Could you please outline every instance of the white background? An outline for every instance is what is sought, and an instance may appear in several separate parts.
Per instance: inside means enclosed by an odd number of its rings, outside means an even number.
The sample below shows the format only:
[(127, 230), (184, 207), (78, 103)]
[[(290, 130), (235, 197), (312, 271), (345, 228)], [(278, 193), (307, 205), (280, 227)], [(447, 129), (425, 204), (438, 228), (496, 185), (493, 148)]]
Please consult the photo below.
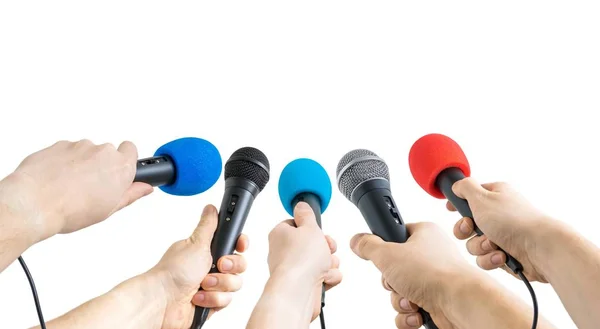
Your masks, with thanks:
[[(101, 1), (4, 1), (0, 3), (0, 96), (2, 156), (0, 174), (7, 175), (25, 156), (60, 139), (88, 138), (97, 143), (131, 140), (138, 145), (140, 156), (150, 156), (159, 145), (183, 136), (203, 137), (217, 144), (225, 161), (235, 149), (248, 145), (264, 150), (271, 162), (271, 180), (254, 205), (244, 231), (251, 236), (245, 285), (229, 308), (214, 317), (205, 328), (243, 328), (267, 278), (267, 233), (286, 216), (277, 196), (277, 182), (282, 168), (295, 157), (310, 157), (322, 163), (334, 181), (337, 160), (352, 148), (369, 148), (385, 159), (391, 168), (392, 188), (406, 222), (435, 221), (449, 233), (458, 215), (446, 212), (443, 201), (431, 198), (416, 185), (409, 172), (407, 154), (415, 139), (429, 132), (445, 133), (459, 142), (471, 161), (474, 177), (483, 182), (501, 180), (513, 183), (540, 208), (577, 228), (585, 236), (600, 245), (596, 197), (598, 184), (598, 113), (600, 106), (600, 4), (596, 1), (409, 2), (387, 1), (221, 1), (217, 2)], [(57, 236), (30, 249), (24, 255), (35, 277), (47, 319), (53, 318), (154, 265), (171, 243), (190, 234), (205, 203), (220, 203), (223, 187), (222, 178), (207, 194), (180, 199), (158, 191), (99, 225), (68, 236)], [(355, 257), (348, 247), (352, 235), (368, 230), (357, 209), (335, 189), (331, 205), (324, 216), (324, 230), (338, 241), (345, 279), (342, 285), (328, 294), (327, 328), (394, 328), (394, 314), (374, 266)], [(25, 276), (16, 262), (0, 276), (0, 328), (22, 328), (36, 324), (35, 310)], [(560, 328), (575, 328), (558, 299), (548, 286), (536, 285), (542, 313)], [(529, 304), (529, 296), (523, 284), (498, 271), (493, 276)], [(456, 242), (467, 257), (463, 242)]]

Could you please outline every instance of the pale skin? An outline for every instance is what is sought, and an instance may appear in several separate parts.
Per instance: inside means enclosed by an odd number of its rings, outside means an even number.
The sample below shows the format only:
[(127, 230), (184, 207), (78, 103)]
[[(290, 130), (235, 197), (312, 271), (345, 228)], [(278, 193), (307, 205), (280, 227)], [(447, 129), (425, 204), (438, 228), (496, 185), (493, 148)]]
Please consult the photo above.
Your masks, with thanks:
[(312, 209), (306, 203), (300, 202), (294, 210), (294, 219), (284, 221), (275, 227), (269, 235), (269, 251), (268, 262), (270, 273), (270, 277), (247, 325), (246, 329), (306, 329), (316, 319), (320, 312), (322, 284), (325, 284), (327, 291), (342, 281), (342, 274), (339, 269), (339, 260), (334, 254), (337, 248), (334, 240), (328, 236), (325, 236), (317, 224)]
[[(186, 239), (174, 243), (156, 265), (148, 271), (120, 284), (107, 293), (84, 304), (47, 324), (47, 328), (59, 329), (98, 328), (140, 328), (185, 329), (190, 328), (193, 318), (195, 305), (213, 309), (210, 315), (228, 305), (232, 299), (232, 293), (239, 290), (243, 284), (239, 274), (244, 272), (247, 265), (242, 255), (223, 256), (217, 264), (221, 273), (207, 275), (211, 267), (212, 261), (210, 246), (218, 220), (216, 207), (210, 205), (205, 208), (200, 222), (194, 232)], [(248, 238), (242, 234), (237, 244), (237, 252), (244, 252), (248, 246)], [(201, 285), (204, 291), (198, 292)], [(31, 329), (40, 329), (39, 325)]]
[[(477, 225), (485, 234), (480, 237), (474, 236), (472, 218), (463, 218), (456, 223), (453, 234), (459, 239), (467, 241), (467, 249), (472, 255), (477, 256), (477, 263), (482, 269), (491, 270), (504, 267), (505, 255), (498, 249), (498, 245), (519, 260), (524, 266), (524, 272), (530, 280), (551, 284), (574, 322), (581, 329), (596, 328), (600, 322), (600, 287), (597, 280), (600, 276), (600, 248), (584, 238), (565, 223), (554, 219), (538, 210), (506, 183), (493, 183), (480, 185), (470, 177), (454, 184), (453, 189), (456, 194), (470, 203)], [(456, 211), (449, 203), (448, 210)]]
[[(351, 242), (352, 250), (361, 258), (372, 261), (382, 274), (382, 282), (385, 288), (391, 292), (391, 301), (393, 309), (399, 313), (395, 319), (396, 327), (400, 329), (419, 328), (423, 323), (421, 315), (417, 313), (418, 305), (428, 311), (439, 328), (448, 329), (486, 328), (493, 329), (518, 328), (530, 328), (532, 321), (532, 310), (525, 302), (509, 292), (484, 273), (470, 266), (460, 254), (451, 240), (439, 227), (431, 223), (407, 224), (410, 237), (407, 242), (402, 244), (386, 242), (372, 234), (360, 234), (354, 237)], [(537, 328), (544, 329), (555, 328), (541, 318)]]

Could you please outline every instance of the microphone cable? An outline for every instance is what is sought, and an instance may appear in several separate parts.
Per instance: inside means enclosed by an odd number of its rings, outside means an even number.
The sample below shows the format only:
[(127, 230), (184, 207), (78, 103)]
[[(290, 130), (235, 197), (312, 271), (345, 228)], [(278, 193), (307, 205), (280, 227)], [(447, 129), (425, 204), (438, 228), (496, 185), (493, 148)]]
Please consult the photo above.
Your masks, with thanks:
[(519, 271), (515, 271), (515, 272), (521, 279), (525, 284), (531, 296), (533, 305), (533, 318), (532, 329), (536, 329), (537, 327), (539, 313), (538, 306), (537, 298), (534, 290), (531, 284), (527, 278), (524, 274), (522, 270), (517, 270)]
[(325, 305), (322, 302), (321, 310), (319, 315), (320, 321), (321, 329), (326, 329), (325, 324), (324, 312), (323, 310)]
[(18, 260), (26, 275), (33, 295), (35, 305), (40, 324), (41, 329), (46, 329), (46, 327), (42, 311), (41, 306), (38, 295), (33, 278), (22, 256), (19, 256)]

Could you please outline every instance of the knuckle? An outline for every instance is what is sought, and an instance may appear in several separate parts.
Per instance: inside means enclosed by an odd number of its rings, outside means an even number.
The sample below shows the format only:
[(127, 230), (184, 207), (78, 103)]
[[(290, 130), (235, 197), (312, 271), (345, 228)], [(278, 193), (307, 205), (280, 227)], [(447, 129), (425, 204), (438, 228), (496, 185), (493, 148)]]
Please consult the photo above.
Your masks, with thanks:
[(110, 143), (105, 143), (97, 146), (100, 151), (107, 152), (112, 152), (116, 151), (116, 149), (114, 145)]

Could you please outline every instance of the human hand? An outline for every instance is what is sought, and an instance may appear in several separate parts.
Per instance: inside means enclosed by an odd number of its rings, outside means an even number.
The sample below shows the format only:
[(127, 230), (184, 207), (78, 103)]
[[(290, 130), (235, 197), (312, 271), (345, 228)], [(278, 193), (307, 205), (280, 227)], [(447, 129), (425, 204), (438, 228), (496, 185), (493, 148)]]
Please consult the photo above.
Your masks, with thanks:
[(117, 148), (110, 144), (95, 145), (86, 139), (78, 142), (60, 141), (51, 146), (32, 154), (23, 160), (15, 171), (0, 183), (0, 202), (10, 209), (11, 213), (16, 214), (35, 235), (35, 243), (58, 233), (69, 233), (93, 225), (107, 218), (113, 213), (153, 191), (153, 187), (144, 183), (132, 183), (136, 172), (137, 152), (135, 145), (130, 142), (124, 142)]
[[(531, 204), (508, 184), (504, 183), (494, 183), (479, 185), (473, 178), (466, 178), (455, 183), (452, 189), (456, 195), (468, 201), (477, 225), (484, 235), (475, 237), (473, 218), (461, 218), (454, 227), (454, 235), (461, 240), (469, 239), (466, 244), (468, 252), (476, 257), (478, 266), (486, 270), (502, 268), (510, 274), (516, 277), (514, 273), (504, 265), (506, 261), (506, 254), (498, 249), (499, 246), (519, 261), (524, 266), (524, 273), (530, 281), (548, 282), (539, 269), (536, 259), (537, 233), (540, 227), (554, 225), (554, 221), (550, 219)], [(447, 208), (452, 211), (457, 211), (448, 201)]]
[[(241, 289), (243, 279), (239, 275), (246, 271), (247, 264), (243, 256), (236, 254), (221, 257), (216, 264), (220, 273), (208, 274), (212, 266), (211, 243), (218, 221), (217, 209), (210, 204), (204, 209), (200, 223), (190, 237), (173, 244), (154, 268), (147, 273), (160, 277), (167, 300), (167, 305), (162, 325), (162, 329), (176, 329), (191, 328), (195, 310), (194, 305), (211, 309), (209, 316), (227, 306), (232, 301), (232, 293)], [(236, 251), (242, 253), (246, 251), (249, 245), (248, 236), (242, 235), (237, 242)], [(202, 285), (203, 291), (198, 291)]]
[(312, 309), (311, 322), (320, 314), (322, 286), (324, 282), (327, 291), (342, 282), (342, 274), (339, 268), (339, 260), (334, 254), (337, 249), (336, 243), (330, 236), (325, 236), (317, 224), (313, 210), (307, 203), (299, 202), (294, 209), (294, 219), (287, 220), (274, 227), (269, 236), (269, 249), (268, 262), (271, 278), (289, 278), (290, 284), (307, 285), (307, 293), (311, 293), (312, 301)]
[(358, 234), (351, 239), (351, 248), (361, 258), (372, 261), (382, 274), (382, 283), (384, 288), (392, 292), (392, 304), (395, 310), (399, 313), (396, 319), (396, 324), (399, 329), (412, 328), (418, 328), (423, 325), (423, 319), (417, 311), (418, 305), (429, 313), (439, 328), (457, 328), (458, 319), (453, 318), (455, 303), (450, 301), (456, 296), (455, 289), (459, 289), (460, 283), (470, 279), (478, 280), (474, 269), (461, 256), (454, 244), (449, 238), (437, 225), (430, 223), (407, 224), (408, 231), (410, 238), (404, 243), (398, 243), (386, 242), (377, 236), (369, 234)]

